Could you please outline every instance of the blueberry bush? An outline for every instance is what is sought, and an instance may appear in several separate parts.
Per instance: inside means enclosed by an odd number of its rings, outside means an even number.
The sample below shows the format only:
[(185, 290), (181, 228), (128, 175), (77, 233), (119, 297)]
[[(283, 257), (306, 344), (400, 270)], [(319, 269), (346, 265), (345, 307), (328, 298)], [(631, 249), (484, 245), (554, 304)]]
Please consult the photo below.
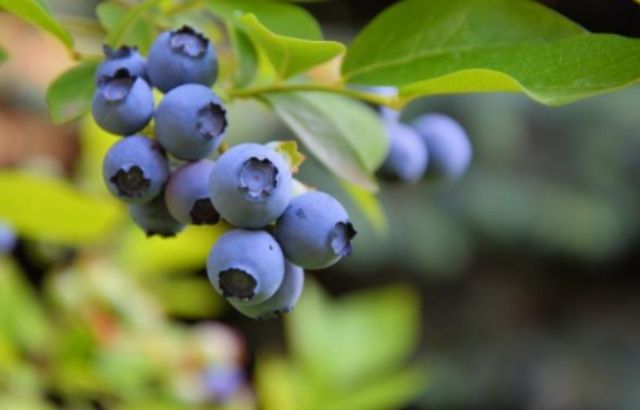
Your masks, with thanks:
[[(355, 218), (369, 225), (364, 232), (386, 241), (389, 224), (377, 193), (400, 186), (409, 190), (422, 180), (457, 183), (473, 163), (472, 128), (466, 129), (455, 119), (440, 113), (421, 113), (408, 124), (401, 113), (410, 102), (431, 96), (497, 92), (520, 93), (543, 105), (557, 106), (633, 85), (640, 80), (640, 40), (591, 32), (542, 5), (528, 0), (403, 0), (392, 5), (364, 27), (350, 44), (325, 39), (318, 21), (295, 1), (258, 0), (113, 0), (98, 2), (95, 13), (101, 29), (85, 38), (77, 35), (45, 0), (0, 0), (0, 8), (52, 35), (63, 44), (76, 64), (49, 84), (45, 102), (55, 124), (76, 123), (80, 128), (82, 154), (74, 181), (18, 170), (0, 172), (0, 253), (10, 253), (18, 236), (74, 249), (81, 261), (46, 284), (47, 306), (21, 289), (35, 330), (20, 327), (18, 311), (0, 323), (18, 338), (9, 342), (46, 361), (57, 374), (38, 375), (37, 364), (9, 355), (11, 363), (20, 363), (24, 378), (12, 383), (6, 406), (46, 406), (45, 402), (21, 402), (20, 390), (51, 392), (55, 401), (127, 408), (127, 402), (142, 406), (227, 405), (250, 409), (255, 399), (246, 384), (241, 354), (207, 352), (204, 334), (233, 333), (222, 326), (193, 331), (168, 319), (171, 314), (208, 319), (224, 307), (213, 291), (240, 313), (252, 319), (270, 319), (287, 312), (287, 338), (294, 352), (291, 360), (271, 353), (258, 358), (254, 388), (268, 409), (386, 409), (400, 406), (420, 394), (425, 378), (420, 365), (407, 362), (417, 342), (418, 305), (411, 290), (401, 286), (361, 293), (334, 303), (303, 271), (326, 269), (358, 250)], [(264, 141), (259, 128), (237, 138), (252, 116), (237, 114), (246, 102), (259, 104), (287, 127), (291, 140)], [(303, 152), (326, 169), (359, 214), (350, 216), (344, 203), (298, 177), (305, 165)], [(157, 298), (142, 318), (111, 293), (126, 276), (104, 277), (114, 263), (118, 269), (135, 272), (136, 284), (130, 303)], [(92, 359), (87, 375), (64, 359), (66, 343), (85, 343)], [(0, 279), (21, 290), (19, 267), (6, 259)], [(161, 332), (176, 334), (161, 352), (145, 350), (149, 339)], [(120, 379), (114, 375), (123, 356), (134, 380)], [(206, 264), (206, 278), (180, 277), (176, 272), (195, 270)], [(175, 346), (192, 343), (197, 358), (180, 356)], [(51, 346), (45, 343), (53, 325), (65, 328)], [(44, 320), (44, 310), (57, 312), (55, 325)], [(182, 287), (187, 299), (171, 295)], [(82, 303), (84, 292), (99, 295)], [(126, 353), (143, 356), (138, 363)], [(0, 49), (0, 60), (12, 57)], [(77, 324), (72, 317), (82, 305)], [(171, 376), (173, 367), (184, 371)]]

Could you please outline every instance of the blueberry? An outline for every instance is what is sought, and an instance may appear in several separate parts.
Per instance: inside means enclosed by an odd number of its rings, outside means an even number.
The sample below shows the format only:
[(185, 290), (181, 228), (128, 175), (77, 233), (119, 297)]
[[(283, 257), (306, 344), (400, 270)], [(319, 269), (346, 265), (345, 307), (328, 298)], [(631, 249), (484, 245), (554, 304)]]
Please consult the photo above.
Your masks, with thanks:
[(348, 256), (351, 252), (351, 240), (355, 237), (356, 232), (349, 220), (347, 212), (335, 198), (323, 192), (309, 192), (294, 198), (284, 213), (276, 223), (275, 236), (281, 246), (286, 257), (295, 264), (307, 269), (320, 269), (328, 267), (334, 264), (344, 256)]
[(183, 26), (181, 29), (165, 32), (159, 35), (151, 47), (147, 62), (147, 72), (152, 84), (165, 93), (178, 86), (190, 83), (201, 84), (207, 86), (212, 86), (217, 76), (218, 64), (215, 50), (211, 42), (202, 34), (187, 26)]
[(405, 182), (415, 182), (422, 178), (425, 173), (428, 163), (428, 152), (425, 144), (421, 137), (410, 127), (404, 124), (396, 122), (386, 122), (387, 132), (389, 140), (389, 150), (386, 158), (378, 174), (385, 179), (394, 180)]
[(422, 137), (426, 143), (429, 152), (431, 164), (429, 173), (445, 177), (454, 180), (462, 176), (468, 167), (472, 157), (472, 147), (468, 137), (463, 127), (453, 119), (445, 115), (439, 114), (428, 114), (417, 118), (412, 124), (414, 128)]
[(229, 364), (219, 363), (210, 367), (203, 372), (202, 377), (203, 386), (206, 393), (210, 398), (212, 402), (222, 404), (227, 402), (240, 390), (245, 386), (245, 377), (241, 368), (234, 364)]
[(274, 150), (259, 144), (241, 144), (230, 149), (221, 156), (216, 163), (210, 177), (209, 184), (211, 200), (223, 219), (237, 226), (247, 228), (262, 228), (276, 219), (282, 214), (289, 203), (292, 195), (292, 175), (284, 158)]
[(304, 273), (303, 269), (285, 260), (285, 269), (284, 278), (278, 290), (272, 297), (261, 303), (251, 305), (241, 301), (231, 301), (231, 304), (241, 313), (251, 318), (258, 319), (269, 319), (274, 318), (283, 313), (288, 313), (292, 310), (299, 298), (302, 292), (304, 283)]
[[(401, 116), (401, 112), (397, 110), (384, 106), (379, 106), (376, 108), (383, 120), (395, 122), (399, 121)], [(369, 87), (368, 91), (384, 96), (389, 97), (395, 97), (399, 94), (397, 88), (388, 86), (379, 86), (377, 87)]]
[(155, 122), (155, 131), (157, 139), (169, 153), (179, 159), (186, 160), (196, 160), (204, 158), (212, 152), (220, 143), (227, 125), (226, 113), (218, 97), (207, 87), (196, 84), (187, 84), (173, 89), (164, 97), (157, 110)]
[(146, 78), (146, 64), (144, 58), (140, 55), (135, 47), (123, 46), (115, 50), (106, 44), (103, 48), (105, 56), (105, 60), (99, 65), (96, 71), (96, 81), (99, 82), (101, 78), (112, 77), (121, 69), (126, 69), (131, 76)]
[(117, 198), (129, 203), (142, 203), (149, 202), (160, 193), (169, 176), (169, 165), (162, 147), (154, 140), (141, 136), (136, 135), (124, 138), (112, 146), (105, 156), (103, 166), (103, 178), (110, 192)]
[(213, 161), (207, 160), (201, 160), (196, 162), (185, 164), (173, 172), (169, 178), (165, 192), (165, 198), (169, 211), (174, 218), (182, 223), (199, 225), (208, 224), (215, 224), (220, 220), (219, 215), (210, 200), (208, 189), (208, 182), (211, 171), (214, 165)]
[(17, 238), (15, 233), (13, 229), (7, 224), (1, 221), (0, 222), (0, 256), (8, 254), (12, 252), (17, 242)]
[(284, 275), (284, 259), (281, 248), (272, 236), (266, 232), (262, 231), (244, 230), (238, 229), (228, 232), (220, 237), (210, 252), (207, 264), (208, 277), (215, 289), (223, 296), (232, 300), (241, 300), (247, 303), (255, 304), (263, 302), (273, 296), (281, 285)]
[(158, 235), (164, 237), (173, 237), (183, 229), (184, 225), (177, 221), (170, 215), (165, 202), (164, 195), (159, 195), (150, 202), (143, 204), (135, 204), (129, 206), (129, 211), (131, 218), (135, 224), (139, 227), (149, 236)]
[(127, 69), (120, 69), (112, 76), (101, 77), (92, 99), (92, 114), (98, 125), (108, 132), (121, 135), (127, 135), (135, 133), (143, 129), (150, 121), (153, 115), (154, 107), (153, 97), (151, 89), (144, 79), (131, 75)]

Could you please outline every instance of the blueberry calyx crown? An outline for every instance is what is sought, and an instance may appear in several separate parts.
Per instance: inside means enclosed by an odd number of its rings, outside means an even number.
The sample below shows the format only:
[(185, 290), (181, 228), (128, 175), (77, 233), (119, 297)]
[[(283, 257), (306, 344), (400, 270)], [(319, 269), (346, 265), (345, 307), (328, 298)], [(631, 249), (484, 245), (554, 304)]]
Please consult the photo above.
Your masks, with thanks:
[(107, 59), (117, 59), (124, 58), (128, 57), (137, 51), (137, 47), (133, 46), (127, 46), (125, 45), (114, 49), (114, 48), (104, 43), (103, 48), (103, 53)]
[(213, 102), (212, 102), (202, 107), (198, 112), (197, 129), (201, 136), (207, 140), (211, 140), (218, 137), (223, 134), (227, 127), (226, 112), (222, 106)]
[(129, 197), (138, 197), (143, 195), (145, 191), (149, 189), (151, 182), (151, 180), (145, 177), (143, 170), (139, 166), (135, 165), (126, 170), (124, 167), (119, 169), (110, 179), (110, 180), (117, 188), (121, 195)]
[(170, 33), (169, 43), (172, 49), (191, 58), (200, 58), (205, 54), (209, 43), (209, 40), (201, 33), (186, 25), (181, 28)]
[(104, 76), (98, 79), (98, 86), (105, 99), (110, 102), (119, 102), (124, 100), (130, 92), (137, 77), (131, 75), (129, 71), (125, 68), (118, 69), (113, 76)]
[(248, 301), (254, 297), (257, 284), (256, 280), (253, 276), (241, 269), (231, 268), (220, 273), (219, 278), (219, 285), (224, 297), (234, 297), (239, 299)]
[(278, 174), (278, 168), (268, 159), (259, 159), (255, 157), (251, 157), (243, 164), (240, 170), (239, 187), (246, 197), (252, 200), (263, 200), (270, 196), (276, 189), (278, 184), (277, 178)]
[(198, 225), (211, 224), (209, 225), (217, 224), (220, 220), (220, 215), (214, 207), (209, 198), (200, 198), (194, 202), (193, 206), (190, 213), (190, 216), (193, 224)]
[(330, 237), (331, 248), (337, 256), (344, 257), (351, 255), (352, 249), (351, 240), (356, 236), (357, 232), (349, 221), (344, 222), (338, 222), (332, 230)]

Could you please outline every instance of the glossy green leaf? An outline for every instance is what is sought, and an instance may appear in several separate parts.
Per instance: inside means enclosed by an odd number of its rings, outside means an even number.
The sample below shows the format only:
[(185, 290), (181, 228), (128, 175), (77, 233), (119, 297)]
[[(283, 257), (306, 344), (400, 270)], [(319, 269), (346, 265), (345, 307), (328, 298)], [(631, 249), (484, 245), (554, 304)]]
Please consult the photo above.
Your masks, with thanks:
[(319, 92), (291, 92), (289, 93), (274, 93), (264, 96), (281, 119), (291, 128), (310, 151), (329, 169), (338, 176), (371, 191), (375, 191), (377, 187), (373, 173), (380, 165), (386, 155), (388, 142), (381, 122), (374, 112), (365, 105), (352, 99), (335, 94)]
[(595, 94), (629, 85), (640, 80), (640, 40), (610, 35), (589, 33), (579, 26), (541, 5), (529, 0), (454, 0), (445, 2), (409, 0), (394, 5), (384, 12), (369, 25), (354, 42), (348, 53), (342, 69), (345, 80), (351, 83), (375, 85), (393, 85), (399, 88), (400, 102), (404, 103), (419, 96), (436, 94), (498, 91), (523, 92), (538, 101), (547, 104), (566, 103)]
[(98, 62), (88, 61), (79, 64), (60, 75), (51, 83), (47, 91), (46, 100), (50, 115), (54, 123), (59, 124), (71, 121), (79, 118), (85, 114), (90, 110), (92, 95), (95, 88), (94, 75)]
[(52, 14), (44, 2), (35, 0), (0, 0), (0, 7), (19, 17), (27, 22), (40, 28), (48, 32), (58, 38), (67, 48), (72, 49), (74, 43), (72, 38), (69, 34), (56, 19)]
[(106, 38), (106, 43), (113, 47), (117, 47), (126, 43), (127, 40), (133, 31), (138, 27), (146, 12), (150, 9), (158, 5), (163, 0), (146, 0), (131, 8), (111, 29)]
[(310, 40), (318, 40), (322, 39), (322, 34), (320, 26), (310, 13), (304, 9), (294, 5), (283, 2), (270, 0), (208, 0), (207, 4), (213, 13), (225, 19), (228, 23), (239, 17), (249, 14), (254, 14), (267, 29), (272, 32), (281, 35)]
[[(123, 44), (137, 47), (145, 55), (154, 39), (154, 34), (152, 25), (142, 19), (135, 19), (131, 24), (130, 28), (124, 32), (121, 40)], [(128, 11), (123, 5), (113, 2), (103, 2), (98, 5), (96, 9), (96, 13), (101, 24), (108, 32), (116, 30), (126, 16)]]
[(329, 41), (306, 40), (275, 34), (260, 22), (255, 15), (249, 14), (240, 18), (249, 36), (273, 67), (278, 79), (288, 78), (334, 58), (343, 53), (346, 49), (341, 43)]
[(0, 216), (12, 224), (22, 236), (64, 244), (83, 246), (101, 241), (117, 226), (122, 216), (122, 209), (112, 202), (98, 200), (85, 195), (63, 180), (42, 175), (37, 175), (15, 170), (0, 171)]
[(403, 365), (415, 348), (420, 330), (419, 305), (416, 294), (410, 289), (402, 286), (396, 286), (360, 292), (339, 300), (330, 300), (314, 282), (308, 281), (303, 295), (292, 315), (289, 316), (288, 331), (295, 357), (315, 378), (322, 380), (334, 389), (350, 389), (366, 381), (371, 381), (395, 371)]

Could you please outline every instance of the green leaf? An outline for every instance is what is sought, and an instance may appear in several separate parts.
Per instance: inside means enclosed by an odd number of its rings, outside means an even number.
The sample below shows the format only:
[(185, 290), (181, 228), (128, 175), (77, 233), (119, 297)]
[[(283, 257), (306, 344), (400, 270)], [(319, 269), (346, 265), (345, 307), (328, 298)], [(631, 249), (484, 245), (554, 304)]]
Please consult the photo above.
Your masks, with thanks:
[(218, 295), (214, 290), (209, 281), (205, 278), (179, 277), (174, 277), (170, 278), (163, 278), (149, 285), (151, 293), (154, 294), (159, 302), (165, 309), (170, 314), (186, 318), (197, 318), (208, 319), (221, 312), (228, 305)]
[(259, 401), (263, 406), (264, 410), (293, 410), (314, 408), (308, 402), (303, 395), (304, 389), (301, 385), (305, 382), (304, 377), (291, 362), (277, 356), (267, 355), (262, 355), (258, 357), (256, 369), (255, 383), (256, 391)]
[(50, 335), (44, 311), (37, 297), (16, 266), (8, 261), (0, 259), (0, 333), (12, 342), (17, 345), (19, 349), (39, 350), (44, 348)]
[(305, 40), (276, 34), (271, 31), (259, 21), (255, 15), (249, 14), (240, 18), (249, 36), (272, 65), (279, 79), (284, 79), (300, 73), (336, 57), (345, 52), (345, 47), (340, 43), (328, 41)]
[(134, 31), (141, 23), (145, 13), (150, 9), (158, 5), (158, 4), (164, 0), (145, 0), (132, 8), (115, 24), (109, 32), (105, 40), (107, 44), (113, 47), (117, 47), (123, 45)]
[(389, 231), (389, 225), (383, 208), (377, 197), (373, 194), (357, 185), (344, 181), (339, 181), (341, 186), (353, 202), (359, 209), (369, 222), (374, 229), (379, 234), (387, 234)]
[(68, 49), (72, 49), (74, 43), (72, 38), (69, 33), (65, 30), (42, 1), (32, 0), (0, 0), (0, 7), (14, 14), (27, 22), (40, 28), (48, 32), (58, 38)]
[(342, 69), (345, 80), (352, 83), (375, 85), (393, 85), (399, 88), (401, 105), (418, 96), (451, 93), (507, 91), (525, 93), (533, 99), (546, 104), (562, 104), (631, 84), (640, 80), (640, 41), (607, 34), (592, 34), (558, 14), (533, 1), (491, 0), (453, 0), (445, 2), (408, 0), (394, 5), (380, 15), (356, 39), (348, 53)]
[(256, 75), (258, 69), (259, 59), (256, 49), (247, 34), (240, 28), (229, 24), (229, 32), (230, 40), (236, 56), (236, 64), (234, 72), (234, 84), (238, 87), (242, 87), (251, 84)]
[(267, 29), (272, 32), (280, 35), (305, 39), (310, 40), (322, 40), (322, 35), (321, 28), (313, 16), (304, 9), (294, 5), (278, 1), (266, 0), (254, 1), (256, 0), (209, 0), (207, 4), (213, 13), (223, 18), (228, 23), (232, 23), (235, 19), (247, 14), (254, 14)]
[(112, 202), (96, 200), (83, 194), (63, 180), (47, 176), (30, 174), (23, 171), (13, 170), (0, 171), (0, 215), (15, 227), (20, 234), (30, 238), (65, 244), (83, 246), (103, 240), (118, 223), (122, 215), (121, 208)]
[(6, 60), (7, 56), (7, 55), (4, 49), (0, 48), (0, 63), (4, 62)]
[(329, 299), (313, 281), (307, 281), (305, 291), (296, 308), (289, 317), (287, 330), (295, 357), (314, 378), (322, 381), (334, 389), (352, 392), (354, 388), (381, 377), (388, 376), (389, 372), (394, 372), (403, 365), (415, 348), (420, 330), (419, 304), (415, 293), (407, 287), (396, 286), (360, 292), (336, 301)]
[(388, 142), (381, 122), (373, 110), (358, 101), (337, 94), (318, 92), (269, 93), (264, 97), (280, 117), (297, 135), (306, 146), (324, 165), (338, 176), (371, 191), (375, 191), (377, 187), (373, 173), (383, 161), (387, 151)]
[(59, 124), (71, 121), (79, 118), (85, 114), (90, 110), (92, 95), (95, 89), (94, 74), (98, 63), (94, 61), (88, 61), (79, 64), (60, 75), (51, 84), (47, 91), (46, 100), (50, 115), (54, 123)]
[(331, 410), (383, 410), (403, 408), (422, 394), (426, 390), (427, 384), (426, 373), (424, 369), (424, 365), (420, 364), (380, 378), (379, 380), (369, 383), (365, 386), (351, 391), (347, 394), (342, 395), (337, 401), (332, 402), (330, 406)]
[[(125, 30), (121, 40), (123, 44), (137, 47), (145, 55), (154, 39), (154, 34), (152, 25), (142, 19), (134, 19), (129, 29)], [(127, 10), (123, 5), (112, 2), (103, 2), (98, 5), (96, 9), (96, 13), (101, 24), (109, 33), (117, 29), (127, 15)]]
[(156, 275), (160, 273), (167, 273), (191, 271), (203, 268), (210, 250), (220, 236), (230, 229), (227, 225), (221, 223), (211, 227), (190, 226), (178, 235), (170, 238), (155, 237), (147, 237), (138, 227), (132, 227), (122, 239), (118, 257), (130, 271), (142, 274)]

